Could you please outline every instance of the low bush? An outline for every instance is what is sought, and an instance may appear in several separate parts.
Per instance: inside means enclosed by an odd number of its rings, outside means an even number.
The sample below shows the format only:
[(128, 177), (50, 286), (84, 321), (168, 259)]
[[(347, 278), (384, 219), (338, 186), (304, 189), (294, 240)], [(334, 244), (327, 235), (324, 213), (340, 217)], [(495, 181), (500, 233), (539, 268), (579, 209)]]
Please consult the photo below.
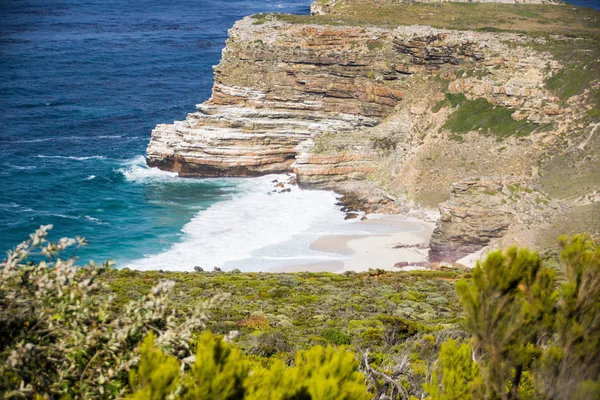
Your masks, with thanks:
[[(369, 398), (364, 375), (358, 372), (358, 362), (354, 354), (344, 349), (317, 346), (305, 351), (300, 351), (296, 354), (294, 366), (289, 367), (279, 360), (275, 360), (267, 366), (263, 365), (244, 355), (240, 350), (208, 332), (204, 332), (198, 340), (196, 357), (189, 370), (182, 372), (175, 367), (178, 363), (176, 358), (165, 354), (153, 346), (154, 336), (149, 335), (141, 349), (141, 362), (137, 371), (132, 372), (130, 382), (134, 392), (130, 399), (140, 400), (153, 399), (234, 399), (262, 400), (267, 399), (327, 399), (356, 400)], [(156, 371), (165, 371), (158, 375)]]

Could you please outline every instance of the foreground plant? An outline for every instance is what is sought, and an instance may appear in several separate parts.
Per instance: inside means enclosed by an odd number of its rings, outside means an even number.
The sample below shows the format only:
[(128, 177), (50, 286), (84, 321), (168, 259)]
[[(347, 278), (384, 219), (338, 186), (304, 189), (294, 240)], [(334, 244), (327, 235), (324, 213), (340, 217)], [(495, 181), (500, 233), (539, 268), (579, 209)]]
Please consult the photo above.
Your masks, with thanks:
[(432, 384), (425, 386), (433, 399), (485, 398), (506, 400), (530, 398), (565, 399), (582, 399), (600, 398), (600, 248), (587, 236), (582, 235), (560, 239), (561, 252), (562, 282), (558, 285), (554, 269), (544, 265), (537, 254), (523, 249), (511, 248), (505, 252), (495, 251), (475, 267), (471, 281), (463, 280), (457, 284), (458, 297), (465, 312), (465, 328), (472, 336), (470, 346), (449, 341), (443, 346)]
[(355, 354), (342, 348), (316, 346), (306, 351), (298, 351), (293, 366), (287, 366), (280, 360), (276, 359), (264, 366), (245, 355), (236, 347), (215, 336), (209, 332), (205, 332), (198, 339), (195, 360), (189, 369), (182, 371), (178, 368), (178, 361), (175, 357), (167, 355), (155, 347), (153, 333), (149, 335), (141, 348), (141, 362), (138, 370), (131, 373), (130, 381), (136, 392), (129, 399), (134, 400), (164, 399), (168, 398), (181, 400), (210, 399), (282, 400), (287, 399), (343, 400), (365, 400), (370, 398), (365, 383), (365, 376), (358, 372), (358, 363)]
[(195, 311), (185, 314), (169, 308), (168, 295), (175, 282), (161, 282), (149, 294), (138, 301), (132, 302), (117, 313), (111, 309), (112, 298), (106, 288), (97, 282), (97, 278), (112, 267), (111, 261), (99, 266), (93, 264), (83, 267), (76, 266), (74, 258), (62, 259), (61, 255), (70, 249), (87, 244), (83, 238), (70, 239), (64, 238), (54, 244), (46, 239), (51, 226), (42, 226), (24, 242), (8, 253), (7, 259), (0, 264), (0, 398), (30, 398), (39, 395), (55, 398), (63, 396), (70, 398), (113, 398), (127, 391), (128, 371), (139, 362), (137, 346), (149, 332), (155, 332), (159, 346), (182, 359), (192, 354), (189, 344), (194, 333), (204, 328), (207, 318), (204, 311), (211, 306), (214, 300), (203, 303)]

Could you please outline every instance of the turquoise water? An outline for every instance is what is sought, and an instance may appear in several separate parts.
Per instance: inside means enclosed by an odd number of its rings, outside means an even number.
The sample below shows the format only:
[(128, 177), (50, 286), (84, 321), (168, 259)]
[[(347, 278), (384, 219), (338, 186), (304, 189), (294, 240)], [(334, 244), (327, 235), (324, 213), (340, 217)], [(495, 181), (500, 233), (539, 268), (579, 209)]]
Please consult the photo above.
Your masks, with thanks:
[(182, 229), (197, 213), (236, 195), (239, 180), (183, 180), (146, 169), (142, 157), (155, 124), (184, 119), (196, 104), (209, 97), (213, 79), (211, 66), (217, 64), (230, 26), (243, 16), (260, 12), (309, 13), (309, 0), (263, 1), (229, 0), (170, 1), (158, 0), (82, 0), (27, 1), (0, 1), (0, 242), (4, 250), (13, 247), (41, 224), (54, 224), (52, 237), (83, 235), (91, 245), (79, 252), (83, 260), (115, 258), (121, 264), (168, 249), (186, 235)]

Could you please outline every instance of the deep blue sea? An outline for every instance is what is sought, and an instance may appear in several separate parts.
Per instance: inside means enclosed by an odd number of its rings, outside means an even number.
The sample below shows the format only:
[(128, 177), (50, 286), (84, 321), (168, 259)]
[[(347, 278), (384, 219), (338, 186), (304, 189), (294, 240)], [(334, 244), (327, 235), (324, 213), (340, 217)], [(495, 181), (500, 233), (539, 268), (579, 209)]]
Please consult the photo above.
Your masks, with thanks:
[(235, 21), (247, 15), (262, 12), (308, 13), (310, 0), (52, 0), (12, 0), (0, 2), (0, 244), (7, 250), (26, 238), (39, 224), (53, 224), (52, 237), (83, 235), (91, 244), (79, 253), (84, 260), (91, 258), (98, 261), (111, 257), (123, 262), (160, 252), (181, 239), (183, 226), (200, 211), (237, 193), (240, 180), (181, 180), (145, 169), (143, 159), (152, 129), (156, 124), (181, 120), (199, 103), (209, 98), (213, 80), (212, 66), (218, 63), (228, 30)]
[[(333, 193), (294, 191), (288, 198), (269, 196), (272, 177), (253, 179), (186, 180), (145, 167), (143, 156), (154, 125), (184, 119), (187, 113), (194, 111), (194, 105), (209, 98), (213, 80), (212, 66), (218, 63), (228, 30), (240, 17), (261, 12), (309, 13), (310, 0), (52, 0), (13, 0), (0, 2), (0, 245), (7, 250), (23, 240), (41, 224), (53, 224), (52, 237), (84, 235), (91, 244), (79, 252), (82, 261), (115, 258), (119, 265), (143, 268), (190, 269), (192, 265), (242, 265), (251, 270), (259, 257), (263, 266), (273, 266), (281, 258), (317, 259), (323, 256), (299, 250), (316, 235), (343, 228), (342, 215), (335, 207)], [(596, 0), (579, 0), (572, 3), (598, 8)]]

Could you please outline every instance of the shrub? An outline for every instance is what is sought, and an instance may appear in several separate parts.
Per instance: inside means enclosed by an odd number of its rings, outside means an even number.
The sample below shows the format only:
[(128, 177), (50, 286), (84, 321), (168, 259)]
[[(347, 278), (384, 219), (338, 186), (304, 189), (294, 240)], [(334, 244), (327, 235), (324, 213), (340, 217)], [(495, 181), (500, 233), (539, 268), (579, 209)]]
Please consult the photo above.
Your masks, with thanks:
[(115, 398), (126, 392), (127, 371), (139, 361), (137, 346), (150, 331), (155, 331), (158, 345), (181, 359), (190, 355), (189, 343), (194, 332), (203, 329), (206, 319), (204, 311), (211, 304), (203, 303), (192, 313), (175, 312), (169, 308), (168, 295), (175, 282), (161, 281), (148, 295), (129, 304), (117, 314), (111, 309), (112, 297), (105, 295), (105, 288), (97, 282), (99, 277), (112, 267), (109, 262), (97, 268), (94, 264), (84, 267), (76, 267), (74, 259), (63, 260), (60, 255), (73, 246), (86, 244), (83, 239), (62, 239), (56, 243), (49, 243), (46, 238), (51, 226), (42, 226), (26, 241), (16, 247), (0, 265), (0, 397), (33, 397), (37, 395), (55, 398), (66, 396), (70, 398)]
[(338, 330), (334, 329), (326, 329), (321, 332), (321, 336), (326, 339), (330, 343), (336, 345), (350, 345), (350, 337), (344, 333)]
[(549, 331), (552, 313), (556, 298), (554, 293), (555, 275), (553, 271), (543, 266), (538, 255), (525, 249), (510, 248), (504, 253), (499, 251), (490, 253), (483, 262), (479, 262), (473, 272), (472, 282), (461, 280), (457, 285), (457, 291), (466, 316), (466, 328), (473, 336), (475, 348), (484, 355), (480, 361), (485, 373), (486, 383), (494, 394), (503, 399), (513, 399), (518, 397), (518, 389), (524, 371), (528, 370), (540, 351), (534, 344)]
[[(195, 361), (190, 369), (176, 375), (173, 368), (176, 358), (165, 355), (148, 344), (152, 342), (152, 337), (146, 340), (141, 352), (141, 362), (137, 372), (132, 373), (131, 385), (135, 392), (131, 399), (154, 398), (170, 398), (178, 400), (207, 399), (247, 399), (252, 400), (275, 399), (335, 399), (356, 400), (368, 398), (367, 389), (364, 383), (365, 377), (357, 371), (358, 363), (353, 353), (344, 350), (318, 346), (297, 353), (294, 367), (288, 367), (278, 359), (265, 366), (244, 355), (235, 347), (206, 331), (198, 340)], [(153, 371), (161, 370), (167, 366), (167, 376), (161, 376)]]
[(448, 339), (442, 346), (439, 355), (432, 377), (432, 383), (424, 385), (425, 390), (429, 392), (429, 399), (434, 400), (473, 400), (482, 397), (478, 390), (481, 389), (481, 376), (478, 364), (472, 360), (472, 351), (470, 346), (465, 343), (460, 344), (452, 339)]
[(434, 398), (469, 398), (473, 392), (466, 381), (477, 381), (476, 366), (480, 371), (486, 397), (509, 400), (537, 396), (541, 398), (597, 398), (600, 394), (600, 256), (600, 247), (584, 234), (570, 238), (562, 237), (560, 243), (562, 250), (560, 258), (564, 282), (556, 284), (554, 269), (543, 264), (537, 254), (524, 249), (511, 248), (504, 252), (493, 252), (473, 270), (471, 281), (461, 280), (457, 285), (458, 296), (465, 313), (465, 327), (472, 336), (477, 365), (470, 361), (470, 349), (448, 342), (442, 349), (438, 363), (437, 376), (433, 377), (432, 384), (426, 387)]

